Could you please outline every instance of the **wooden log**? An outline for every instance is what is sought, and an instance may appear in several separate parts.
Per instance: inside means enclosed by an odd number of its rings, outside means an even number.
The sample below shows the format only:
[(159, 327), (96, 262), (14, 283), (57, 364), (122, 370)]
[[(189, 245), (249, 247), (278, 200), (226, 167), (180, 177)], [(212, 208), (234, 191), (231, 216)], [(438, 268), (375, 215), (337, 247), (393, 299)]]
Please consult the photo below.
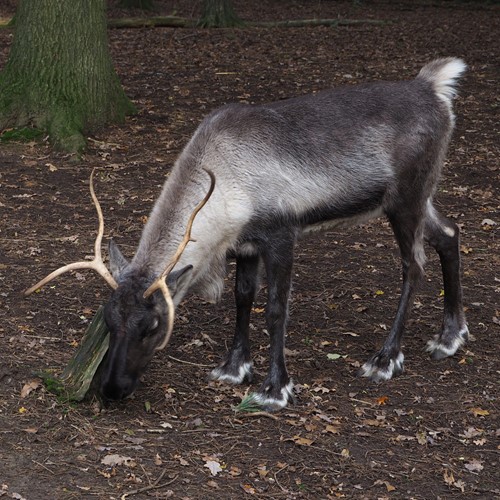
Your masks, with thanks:
[[(358, 25), (382, 25), (387, 23), (387, 21), (368, 19), (304, 19), (302, 20), (268, 21), (255, 22), (249, 21), (242, 21), (241, 27), (260, 28), (308, 27), (323, 26), (332, 27)], [(133, 28), (156, 27), (191, 28), (199, 26), (199, 21), (175, 16), (168, 16), (164, 17), (134, 18), (112, 19), (108, 20), (108, 26), (112, 28)]]
[[(251, 22), (253, 21), (242, 21), (241, 27), (268, 28), (299, 27), (323, 26), (332, 27), (359, 25), (383, 25), (389, 23), (390, 21), (377, 20), (373, 19), (305, 19), (301, 20), (267, 21)], [(157, 17), (108, 19), (108, 27), (113, 28), (120, 28), (124, 29), (129, 28), (161, 27), (182, 28), (194, 28), (199, 26), (199, 20), (184, 18), (176, 16), (155, 16)], [(7, 28), (12, 27), (11, 19), (0, 19), (0, 28)]]
[(58, 378), (61, 385), (62, 396), (66, 399), (72, 401), (82, 401), (91, 388), (96, 373), (108, 349), (109, 343), (109, 333), (103, 315), (103, 307), (100, 307), (96, 313), (91, 323), (87, 329), (77, 349), (60, 376)]

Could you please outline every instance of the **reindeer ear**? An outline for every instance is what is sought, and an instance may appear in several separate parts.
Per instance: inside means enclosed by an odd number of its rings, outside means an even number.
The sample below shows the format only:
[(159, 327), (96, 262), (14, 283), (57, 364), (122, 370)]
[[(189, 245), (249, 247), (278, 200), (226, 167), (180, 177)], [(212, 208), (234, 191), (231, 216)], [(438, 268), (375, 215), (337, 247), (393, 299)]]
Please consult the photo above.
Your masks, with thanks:
[(112, 274), (116, 281), (118, 281), (120, 276), (125, 268), (130, 264), (123, 255), (116, 244), (114, 242), (112, 238), (109, 243), (109, 249), (110, 269)]
[(189, 285), (191, 281), (193, 266), (189, 265), (177, 271), (173, 271), (168, 275), (167, 280), (167, 285), (172, 296), (175, 305), (177, 306), (184, 296), (187, 291)]

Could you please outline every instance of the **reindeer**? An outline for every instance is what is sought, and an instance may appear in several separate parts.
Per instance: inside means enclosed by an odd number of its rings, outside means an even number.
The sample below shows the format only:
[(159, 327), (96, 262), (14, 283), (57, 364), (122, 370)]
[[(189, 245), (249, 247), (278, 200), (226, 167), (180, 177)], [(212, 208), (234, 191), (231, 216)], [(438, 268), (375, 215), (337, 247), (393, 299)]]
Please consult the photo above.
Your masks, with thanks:
[[(155, 352), (165, 347), (172, 332), (175, 308), (190, 291), (212, 302), (220, 299), (228, 256), (236, 258), (236, 325), (232, 346), (221, 364), (211, 372), (210, 379), (236, 384), (253, 380), (249, 335), (250, 312), (258, 289), (261, 267), (267, 274), (266, 323), (270, 338), (270, 368), (253, 401), (269, 411), (283, 408), (293, 396), (293, 385), (285, 364), (285, 338), (294, 250), (299, 235), (315, 230), (355, 224), (383, 215), (388, 218), (401, 252), (403, 281), (400, 300), (390, 333), (380, 350), (360, 368), (360, 375), (380, 382), (402, 373), (404, 361), (401, 345), (405, 321), (425, 263), (424, 240), (439, 253), (444, 285), (444, 317), (440, 333), (427, 343), (431, 357), (438, 360), (453, 355), (469, 336), (463, 308), (460, 274), (459, 227), (437, 211), (432, 201), (454, 125), (452, 105), (457, 80), (467, 66), (458, 58), (443, 58), (425, 65), (414, 80), (349, 86), (262, 105), (230, 104), (217, 109), (204, 119), (177, 160), (145, 225), (135, 256), (129, 263), (111, 239), (109, 249), (111, 274), (101, 260), (100, 248), (103, 229), (102, 214), (91, 184), (91, 193), (99, 215), (100, 227), (96, 243), (94, 260), (62, 267), (26, 291), (27, 295), (63, 272), (78, 268), (92, 268), (101, 274), (114, 290), (103, 311), (111, 336), (100, 392), (108, 399), (117, 400), (130, 396)], [(208, 189), (205, 199), (192, 210)]]

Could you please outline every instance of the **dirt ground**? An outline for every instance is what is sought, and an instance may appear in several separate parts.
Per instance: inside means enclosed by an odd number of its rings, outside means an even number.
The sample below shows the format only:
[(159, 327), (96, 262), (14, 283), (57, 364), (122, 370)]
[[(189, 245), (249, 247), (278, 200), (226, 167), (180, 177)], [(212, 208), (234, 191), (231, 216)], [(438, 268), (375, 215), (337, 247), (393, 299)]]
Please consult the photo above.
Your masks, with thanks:
[[(89, 148), (81, 159), (53, 151), (47, 143), (0, 144), (0, 497), (21, 499), (120, 498), (308, 498), (405, 499), (500, 498), (499, 356), (497, 348), (500, 326), (499, 62), (500, 18), (498, 6), (461, 2), (356, 2), (275, 0), (252, 7), (250, 2), (235, 0), (236, 11), (245, 19), (357, 18), (387, 20), (386, 24), (332, 28), (234, 29), (226, 30), (136, 29), (109, 31), (110, 43), (119, 78), (140, 111), (122, 126), (112, 126), (89, 138)], [(87, 190), (91, 168), (99, 167), (96, 188), (106, 219), (105, 241), (113, 236), (129, 256), (133, 255), (145, 219), (174, 160), (206, 112), (229, 101), (266, 102), (342, 84), (413, 77), (422, 65), (436, 56), (460, 56), (470, 65), (455, 105), (457, 124), (436, 203), (462, 228), (463, 287), (472, 340), (452, 358), (434, 363), (424, 351), (425, 344), (440, 328), (443, 300), (438, 258), (429, 250), (426, 280), (417, 297), (404, 340), (405, 374), (379, 386), (356, 377), (357, 368), (383, 343), (396, 308), (400, 286), (399, 253), (384, 219), (354, 229), (329, 232), (300, 242), (297, 251), (294, 288), (288, 337), (288, 368), (296, 383), (297, 403), (272, 416), (237, 413), (233, 409), (248, 388), (207, 382), (207, 372), (220, 361), (232, 337), (234, 265), (230, 266), (225, 296), (219, 305), (209, 305), (192, 296), (181, 305), (171, 345), (156, 357), (132, 400), (102, 408), (95, 399), (78, 404), (65, 403), (42, 387), (34, 373), (44, 369), (63, 370), (93, 315), (110, 293), (104, 281), (87, 271), (65, 276), (25, 301), (20, 293), (54, 268), (92, 253), (97, 221)], [(255, 389), (267, 371), (267, 348), (263, 312), (265, 294), (261, 292), (252, 318)], [(157, 2), (161, 14), (196, 15), (199, 3), (181, 1)], [(0, 29), (0, 67), (5, 63), (12, 34)]]

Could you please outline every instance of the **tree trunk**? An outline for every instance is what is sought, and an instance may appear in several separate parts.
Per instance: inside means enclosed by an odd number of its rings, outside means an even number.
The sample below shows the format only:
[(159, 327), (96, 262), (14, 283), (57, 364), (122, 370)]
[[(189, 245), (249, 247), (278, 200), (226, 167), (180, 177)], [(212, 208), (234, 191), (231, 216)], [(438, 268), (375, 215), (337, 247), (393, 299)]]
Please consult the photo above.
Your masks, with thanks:
[(84, 133), (92, 132), (107, 123), (123, 121), (126, 114), (134, 112), (135, 108), (125, 95), (114, 70), (109, 52), (106, 29), (105, 0), (19, 0), (15, 23), (14, 38), (8, 61), (0, 76), (0, 128), (33, 126), (42, 130), (48, 134), (53, 143), (65, 150), (79, 151), (85, 147)]
[(233, 8), (230, 0), (203, 0), (202, 13), (201, 17), (198, 23), (199, 26), (205, 28), (214, 28), (229, 27), (242, 26), (243, 22), (238, 18)]

